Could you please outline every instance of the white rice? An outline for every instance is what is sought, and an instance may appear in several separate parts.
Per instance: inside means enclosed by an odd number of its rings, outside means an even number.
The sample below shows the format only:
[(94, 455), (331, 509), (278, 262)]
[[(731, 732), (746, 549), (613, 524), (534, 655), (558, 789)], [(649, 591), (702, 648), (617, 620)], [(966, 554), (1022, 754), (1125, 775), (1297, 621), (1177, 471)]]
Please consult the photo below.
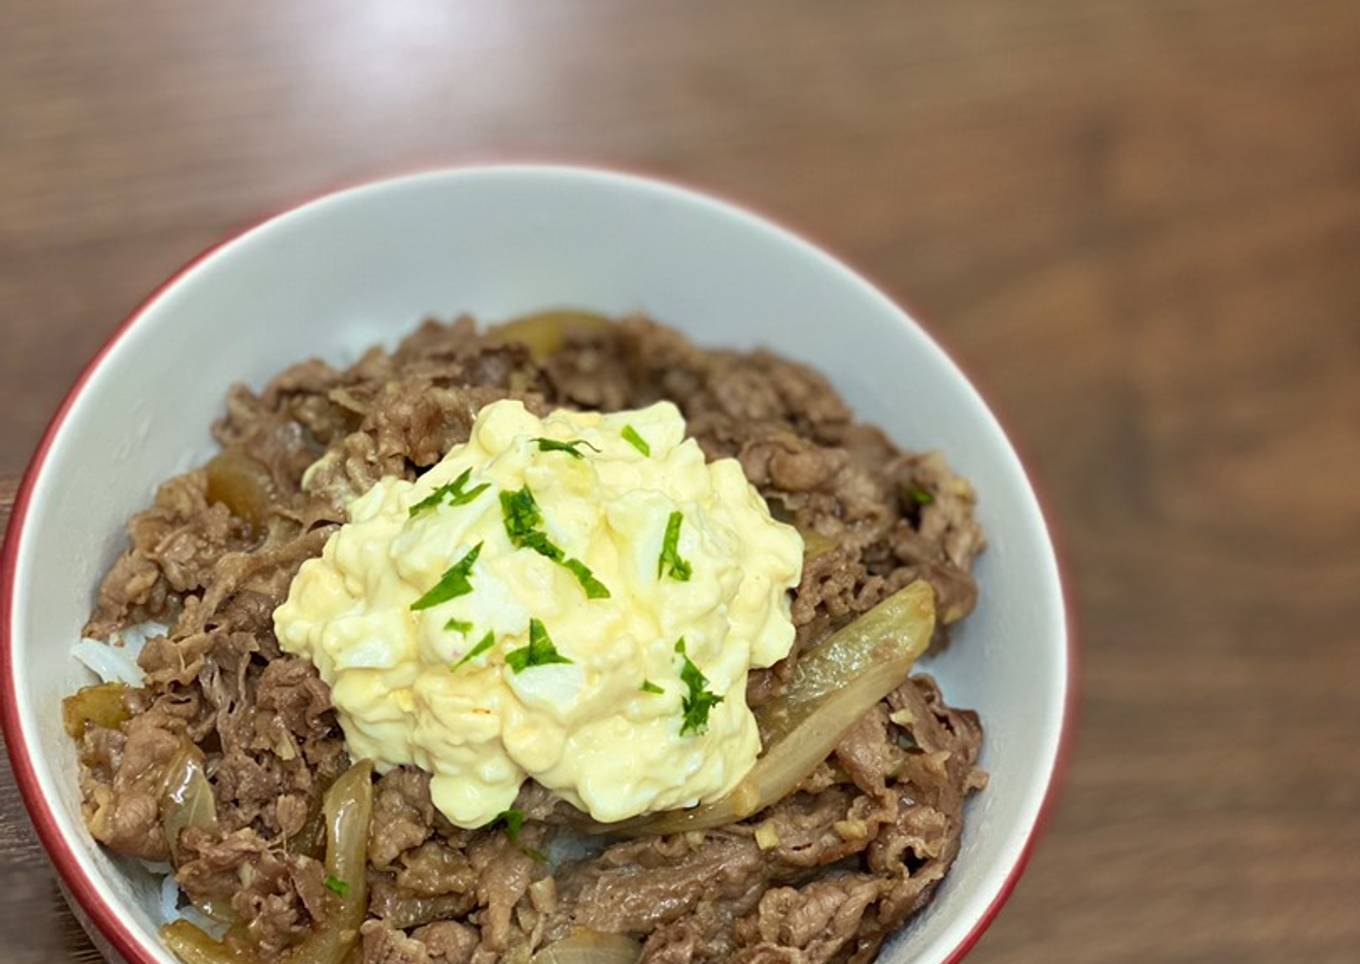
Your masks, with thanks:
[(159, 906), (161, 923), (167, 923), (180, 917), (179, 904), (180, 891), (175, 878), (172, 874), (167, 873), (161, 880)]
[(158, 915), (161, 924), (166, 924), (178, 919), (183, 919), (189, 921), (214, 938), (221, 939), (228, 925), (207, 916), (190, 903), (180, 907), (181, 892), (174, 875), (173, 869), (169, 864), (139, 861), (147, 870), (159, 877)]
[(107, 640), (83, 638), (73, 646), (72, 652), (76, 659), (96, 674), (104, 683), (119, 682), (132, 686), (141, 686), (145, 675), (136, 661), (148, 639), (164, 635), (168, 632), (168, 627), (154, 622), (144, 622), (115, 633)]
[(183, 917), (189, 917), (188, 911), (198, 914), (197, 910), (191, 907), (183, 909), (179, 908), (180, 892), (174, 873), (173, 867), (167, 863), (138, 859), (137, 863), (155, 878), (159, 878), (157, 908), (160, 923), (164, 924)]

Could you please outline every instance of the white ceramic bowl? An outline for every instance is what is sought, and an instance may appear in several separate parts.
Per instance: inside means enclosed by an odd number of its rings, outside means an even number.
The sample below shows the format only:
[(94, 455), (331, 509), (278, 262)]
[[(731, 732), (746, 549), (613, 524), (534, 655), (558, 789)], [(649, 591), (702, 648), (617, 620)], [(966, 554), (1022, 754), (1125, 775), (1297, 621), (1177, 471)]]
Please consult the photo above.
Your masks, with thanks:
[(289, 363), (314, 355), (344, 363), (373, 342), (392, 343), (428, 313), (495, 320), (547, 306), (579, 306), (609, 313), (643, 310), (706, 345), (770, 346), (823, 371), (865, 420), (880, 424), (903, 446), (941, 449), (980, 492), (979, 514), (991, 544), (977, 567), (982, 600), (944, 655), (927, 663), (953, 704), (980, 710), (987, 730), (983, 759), (992, 782), (969, 803), (962, 852), (933, 903), (894, 940), (881, 959), (936, 964), (960, 959), (996, 913), (1024, 865), (1058, 769), (1069, 690), (1069, 630), (1053, 548), (1031, 484), (997, 421), (960, 371), (916, 323), (872, 285), (815, 246), (749, 212), (669, 184), (597, 170), (544, 166), (494, 166), (436, 171), (340, 191), (277, 216), (200, 256), (152, 295), (122, 326), (83, 374), (50, 424), (24, 480), (7, 537), (0, 590), (5, 732), (20, 788), (44, 844), (96, 939), (130, 961), (173, 961), (156, 939), (156, 895), (149, 875), (97, 848), (81, 823), (74, 751), (60, 724), (59, 700), (91, 679), (68, 653), (89, 610), (99, 577), (124, 544), (127, 515), (149, 502), (155, 483), (210, 457), (210, 426), (232, 381), (260, 384)]

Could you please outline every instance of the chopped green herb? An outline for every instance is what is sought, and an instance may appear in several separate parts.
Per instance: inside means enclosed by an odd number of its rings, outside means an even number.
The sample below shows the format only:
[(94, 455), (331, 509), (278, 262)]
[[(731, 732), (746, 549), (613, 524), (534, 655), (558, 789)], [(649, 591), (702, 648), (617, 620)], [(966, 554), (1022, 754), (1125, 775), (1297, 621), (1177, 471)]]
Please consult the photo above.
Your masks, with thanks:
[(658, 685), (645, 678), (640, 688), (640, 691), (652, 694), (664, 694), (664, 689)]
[(495, 640), (494, 631), (489, 630), (481, 640), (470, 650), (462, 656), (452, 668), (455, 671), (470, 660), (484, 653), (495, 645)]
[(540, 527), (543, 521), (541, 513), (528, 485), (514, 492), (501, 491), (500, 496), (504, 524), (508, 538), (516, 548), (529, 548), (555, 561), (561, 561), (564, 555), (561, 549), (552, 543)]
[[(664, 536), (663, 544), (658, 561), (658, 578), (665, 574), (678, 581), (688, 581), (692, 574), (691, 564), (679, 556), (678, 545), (680, 531), (683, 520), (683, 513), (677, 510), (670, 514)], [(665, 572), (669, 565), (669, 573)]]
[(499, 498), (501, 503), (504, 523), (507, 534), (513, 545), (522, 546), (524, 537), (536, 530), (542, 524), (542, 517), (537, 504), (528, 485), (517, 491), (500, 491)]
[(492, 829), (499, 825), (504, 828), (507, 838), (524, 854), (537, 862), (545, 863), (549, 860), (546, 855), (537, 849), (518, 844), (518, 841), (526, 818), (523, 812), (514, 808), (510, 808), (497, 815), (484, 829)]
[(527, 485), (520, 490), (513, 492), (501, 491), (500, 497), (506, 534), (515, 548), (528, 548), (562, 565), (574, 574), (589, 599), (610, 598), (610, 593), (606, 586), (598, 580), (584, 563), (573, 558), (566, 558), (564, 552), (552, 542), (540, 527), (543, 521), (539, 507)]
[(625, 425), (621, 432), (621, 436), (644, 456), (649, 457), (651, 453), (649, 443), (630, 425)]
[(489, 487), (489, 483), (483, 483), (470, 490), (464, 491), (463, 487), (470, 478), (471, 468), (468, 468), (452, 482), (438, 487), (428, 496), (409, 508), (409, 516), (413, 517), (426, 510), (434, 508), (447, 498), (451, 506), (457, 506), (469, 503)]
[(680, 675), (681, 680), (687, 685), (688, 693), (682, 700), (683, 718), (680, 734), (700, 734), (706, 729), (710, 710), (725, 699), (706, 689), (708, 680), (686, 654), (684, 640), (682, 636), (677, 642), (675, 650), (684, 660)]
[(455, 618), (450, 618), (445, 624), (444, 629), (467, 634), (471, 632), (473, 628), (473, 623)]
[(585, 564), (574, 558), (568, 558), (561, 564), (574, 574), (586, 593), (587, 598), (593, 599), (610, 598), (610, 593), (607, 587), (595, 577), (591, 571)]
[(606, 586), (596, 578), (588, 567), (578, 559), (569, 558), (560, 563), (566, 568), (573, 573), (582, 587), (588, 599), (595, 599), (610, 598), (610, 592)]
[(323, 882), (324, 886), (329, 890), (341, 897), (347, 896), (349, 889), (349, 883), (334, 876), (326, 876)]
[(472, 567), (482, 549), (482, 542), (475, 547), (444, 573), (439, 582), (411, 605), (409, 609), (416, 611), (423, 610), (455, 598), (471, 593), (472, 589), (469, 578)]
[(471, 502), (484, 491), (490, 487), (490, 483), (482, 483), (472, 489), (464, 492), (455, 492), (448, 503), (452, 506), (460, 506)]
[(504, 826), (507, 836), (513, 843), (518, 840), (525, 818), (524, 812), (514, 808), (510, 808), (501, 812), (493, 821), (493, 826), (498, 823)]
[(921, 487), (915, 487), (910, 490), (910, 496), (916, 504), (923, 506), (931, 504), (934, 500), (933, 494)]
[(564, 555), (563, 551), (551, 541), (543, 531), (537, 530), (526, 535), (521, 542), (521, 547), (529, 548), (556, 562), (562, 562)]
[(438, 506), (448, 492), (448, 486), (442, 486), (435, 489), (430, 495), (411, 506), (409, 510), (409, 516), (413, 517), (426, 510)]
[(577, 439), (566, 441), (561, 441), (539, 437), (531, 440), (538, 444), (540, 451), (549, 452), (563, 452), (576, 459), (585, 458), (577, 448), (583, 444), (597, 453), (601, 450), (584, 439)]
[(574, 662), (558, 652), (541, 621), (530, 618), (529, 645), (512, 651), (506, 655), (506, 662), (517, 675), (527, 668), (557, 663), (568, 664)]

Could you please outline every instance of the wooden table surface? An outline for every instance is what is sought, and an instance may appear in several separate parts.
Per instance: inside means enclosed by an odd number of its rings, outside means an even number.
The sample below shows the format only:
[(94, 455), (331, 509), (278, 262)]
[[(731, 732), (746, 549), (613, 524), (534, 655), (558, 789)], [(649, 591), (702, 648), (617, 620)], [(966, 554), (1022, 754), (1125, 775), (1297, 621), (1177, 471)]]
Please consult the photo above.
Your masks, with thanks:
[[(1084, 650), (1080, 729), (1063, 805), (1015, 896), (969, 962), (1352, 962), (1360, 960), (1360, 163), (1360, 3), (1245, 0), (961, 0), (921, 3), (693, 3), (581, 2), (109, 4), (7, 0), (0, 8), (0, 379), (0, 494), (9, 494), (50, 412), (84, 362), (140, 297), (193, 253), (256, 216), (338, 183), (440, 162), (493, 157), (588, 159), (688, 180), (770, 212), (816, 236), (906, 301), (981, 385), (1028, 457), (1063, 535)], [(6, 771), (0, 778), (0, 963), (92, 955), (61, 902)]]

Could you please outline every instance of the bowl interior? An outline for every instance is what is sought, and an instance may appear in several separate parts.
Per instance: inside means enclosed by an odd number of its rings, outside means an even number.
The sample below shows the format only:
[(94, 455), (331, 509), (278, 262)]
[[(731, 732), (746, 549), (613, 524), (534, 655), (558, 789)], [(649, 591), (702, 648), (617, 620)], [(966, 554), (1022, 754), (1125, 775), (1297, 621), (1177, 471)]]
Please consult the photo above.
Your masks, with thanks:
[(95, 368), (52, 437), (19, 526), (12, 576), (10, 640), (16, 715), (38, 786), (69, 856), (57, 858), (90, 879), (92, 892), (156, 958), (170, 960), (155, 938), (157, 898), (150, 876), (99, 851), (81, 825), (73, 748), (61, 729), (59, 700), (90, 678), (69, 655), (103, 571), (124, 544), (124, 519), (148, 501), (157, 482), (211, 455), (210, 426), (232, 381), (258, 385), (285, 365), (315, 354), (342, 364), (376, 341), (391, 344), (427, 314), (450, 317), (465, 310), (489, 321), (548, 306), (579, 306), (607, 312), (645, 311), (707, 345), (769, 346), (825, 372), (862, 418), (879, 424), (903, 446), (940, 449), (976, 486), (989, 545), (977, 568), (982, 600), (947, 652), (928, 663), (952, 704), (980, 709), (987, 731), (983, 760), (993, 779), (969, 805), (963, 851), (936, 899), (885, 952), (883, 960), (945, 961), (984, 917), (1021, 857), (1055, 767), (1066, 691), (1066, 629), (1056, 564), (1038, 505), (1013, 450), (977, 394), (939, 348), (878, 291), (818, 249), (750, 214), (678, 188), (616, 174), (550, 167), (498, 167), (437, 172), (370, 185), (321, 199), (253, 229), (196, 264), (150, 302)]

